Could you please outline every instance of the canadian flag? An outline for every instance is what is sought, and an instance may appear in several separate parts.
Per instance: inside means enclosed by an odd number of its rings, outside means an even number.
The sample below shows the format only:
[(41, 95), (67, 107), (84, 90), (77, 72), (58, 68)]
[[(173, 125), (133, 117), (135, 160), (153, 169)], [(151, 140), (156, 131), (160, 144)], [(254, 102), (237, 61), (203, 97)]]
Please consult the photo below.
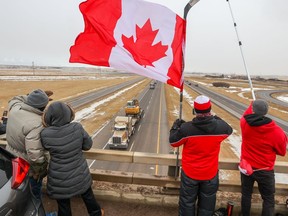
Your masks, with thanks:
[(166, 7), (161, 5), (141, 0), (88, 0), (79, 4), (80, 10), (83, 15), (85, 25), (84, 32), (80, 33), (76, 39), (74, 44), (70, 49), (70, 62), (87, 64), (110, 67), (131, 72), (169, 84), (179, 88), (183, 87), (183, 70), (184, 64), (183, 60), (185, 41), (185, 20)]

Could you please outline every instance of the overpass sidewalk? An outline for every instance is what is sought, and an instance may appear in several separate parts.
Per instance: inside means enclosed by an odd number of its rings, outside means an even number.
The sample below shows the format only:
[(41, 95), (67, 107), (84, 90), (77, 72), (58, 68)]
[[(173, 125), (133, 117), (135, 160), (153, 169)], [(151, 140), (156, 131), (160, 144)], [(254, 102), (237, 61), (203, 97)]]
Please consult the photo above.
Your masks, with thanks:
[[(153, 186), (132, 185), (106, 182), (94, 182), (93, 186), (94, 193), (97, 200), (101, 206), (105, 211), (105, 216), (117, 216), (121, 215), (130, 216), (178, 216), (178, 189), (163, 189), (159, 187)], [(228, 201), (232, 201), (235, 205), (233, 211), (233, 215), (235, 216), (239, 215), (240, 205), (240, 193), (221, 192), (220, 190), (217, 194), (217, 209), (221, 207), (226, 207)], [(88, 215), (84, 204), (80, 196), (79, 197), (75, 197), (71, 200), (72, 216), (81, 216)], [(288, 210), (285, 205), (286, 199), (288, 197), (282, 197), (276, 196), (276, 212), (284, 215), (288, 215)], [(45, 193), (45, 189), (44, 187), (43, 202), (46, 212), (50, 212), (57, 211), (57, 204), (55, 200), (49, 199)], [(252, 215), (260, 215), (261, 209), (261, 200), (260, 196), (255, 194), (252, 201)]]

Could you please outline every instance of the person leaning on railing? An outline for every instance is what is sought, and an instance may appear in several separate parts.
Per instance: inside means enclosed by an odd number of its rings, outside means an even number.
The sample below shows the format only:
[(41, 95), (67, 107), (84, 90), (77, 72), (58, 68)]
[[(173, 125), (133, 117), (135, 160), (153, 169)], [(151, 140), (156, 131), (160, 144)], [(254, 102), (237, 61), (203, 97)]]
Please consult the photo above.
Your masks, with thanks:
[(81, 195), (90, 216), (104, 216), (104, 211), (95, 199), (91, 185), (92, 185), (92, 178), (86, 161), (81, 150), (88, 151), (92, 146), (93, 142), (90, 136), (79, 122), (72, 122), (74, 118), (75, 114), (72, 108), (64, 102), (56, 101), (47, 107), (43, 115), (43, 125), (45, 127), (41, 133), (41, 138), (44, 148), (50, 152), (51, 159), (49, 164), (47, 180), (47, 193), (49, 197), (56, 200), (58, 205), (58, 216), (72, 216), (70, 200), (73, 196)]
[[(220, 146), (221, 142), (229, 136), (234, 130), (223, 120), (217, 116), (211, 114), (211, 104), (210, 100), (207, 96), (201, 95), (194, 100), (194, 109), (196, 116), (192, 121), (185, 122), (182, 120), (176, 120), (173, 125), (170, 131), (170, 135), (169, 139), (170, 143), (174, 148), (183, 145), (182, 156), (182, 165), (181, 180), (179, 202), (179, 216), (192, 216), (196, 215), (201, 216), (208, 215), (212, 215), (215, 209), (216, 199), (216, 194), (219, 186), (218, 165)], [(198, 208), (195, 206), (197, 202)]]
[(32, 90), (28, 95), (19, 95), (12, 98), (8, 103), (8, 118), (6, 130), (7, 150), (24, 159), (30, 164), (29, 174), (30, 178), (30, 183), (33, 193), (36, 198), (41, 199), (42, 180), (47, 175), (47, 167), (49, 159), (49, 154), (43, 147), (40, 138), (40, 133), (43, 128), (42, 123), (42, 114), (49, 101), (49, 96), (54, 93), (50, 91), (46, 93), (46, 92), (40, 89)]

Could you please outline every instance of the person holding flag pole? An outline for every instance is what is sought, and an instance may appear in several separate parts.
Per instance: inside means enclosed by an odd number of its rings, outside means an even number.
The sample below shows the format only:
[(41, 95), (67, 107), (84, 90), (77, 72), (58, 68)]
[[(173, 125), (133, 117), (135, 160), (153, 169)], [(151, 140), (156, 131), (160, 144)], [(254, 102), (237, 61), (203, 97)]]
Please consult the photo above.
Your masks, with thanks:
[[(84, 32), (80, 33), (76, 39), (74, 44), (70, 49), (70, 57), (69, 61), (72, 63), (82, 63), (100, 66), (112, 67), (118, 69), (127, 71), (151, 78), (176, 87), (180, 89), (180, 103), (179, 120), (182, 116), (183, 86), (184, 68), (184, 54), (186, 27), (186, 20), (189, 10), (200, 0), (190, 0), (185, 7), (184, 12), (184, 18), (182, 18), (164, 6), (157, 4), (140, 0), (87, 0), (79, 5), (80, 11), (82, 12), (85, 24)], [(179, 162), (179, 147), (177, 152), (175, 180), (177, 177)]]
[[(186, 18), (189, 11), (199, 0), (190, 0), (185, 7), (184, 12), (184, 19), (179, 16), (164, 6), (157, 4), (140, 0), (88, 0), (79, 5), (80, 11), (82, 12), (85, 24), (84, 32), (80, 33), (76, 39), (74, 44), (70, 49), (70, 57), (69, 61), (72, 63), (82, 63), (100, 66), (104, 66), (127, 71), (151, 78), (167, 84), (171, 85), (180, 89), (180, 103), (179, 120), (182, 116), (183, 86), (184, 68), (184, 54), (186, 27)], [(179, 148), (177, 150), (176, 169), (177, 171), (179, 164)]]
[(242, 137), (241, 152), (239, 167), (241, 179), (241, 215), (250, 215), (251, 205), (251, 200), (253, 192), (253, 188), (255, 181), (257, 182), (259, 191), (263, 202), (261, 216), (267, 216), (274, 215), (275, 205), (275, 180), (274, 167), (276, 159), (276, 155), (285, 156), (288, 142), (287, 136), (285, 133), (273, 120), (266, 116), (270, 105), (264, 100), (256, 99), (251, 79), (242, 49), (242, 43), (239, 36), (231, 5), (230, 4), (229, 0), (227, 0), (234, 25), (243, 62), (250, 85), (252, 97), (250, 104), (242, 116), (240, 120), (241, 133)]
[(239, 168), (241, 177), (241, 211), (242, 215), (250, 216), (252, 192), (255, 181), (257, 182), (259, 191), (263, 200), (262, 211), (261, 216), (267, 216), (274, 215), (275, 201), (275, 180), (274, 167), (276, 159), (276, 155), (282, 156), (286, 156), (286, 149), (288, 142), (286, 134), (273, 120), (266, 116), (268, 112), (269, 106), (265, 100), (257, 99), (252, 101), (244, 113), (240, 120), (241, 132), (242, 137), (241, 152)]
[(211, 113), (212, 104), (209, 98), (204, 95), (199, 95), (194, 101), (194, 107), (193, 112), (197, 116), (191, 120), (186, 122), (181, 119), (177, 119), (174, 123), (170, 131), (169, 141), (172, 147), (178, 147), (183, 146), (182, 155), (182, 164), (180, 190), (179, 201), (179, 216), (192, 216), (196, 215), (201, 216), (212, 216), (215, 209), (216, 199), (216, 194), (218, 190), (219, 183), (218, 168), (218, 164), (220, 148), (222, 141), (232, 134), (233, 130), (226, 122), (219, 117)]

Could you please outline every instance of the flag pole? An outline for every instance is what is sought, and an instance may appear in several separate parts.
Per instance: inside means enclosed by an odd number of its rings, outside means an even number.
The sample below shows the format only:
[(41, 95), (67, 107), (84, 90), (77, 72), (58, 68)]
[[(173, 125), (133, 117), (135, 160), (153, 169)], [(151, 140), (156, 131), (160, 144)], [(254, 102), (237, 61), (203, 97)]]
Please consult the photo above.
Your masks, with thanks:
[(239, 36), (237, 28), (237, 25), (235, 21), (231, 5), (230, 4), (229, 0), (226, 0), (229, 6), (230, 11), (231, 15), (234, 25), (234, 27), (238, 41), (239, 46), (242, 58), (242, 59), (246, 73), (248, 78), (251, 91), (253, 100), (255, 100), (256, 99), (253, 87), (252, 82), (249, 71), (248, 70), (248, 69), (244, 56), (242, 48), (242, 43)]
[[(184, 14), (183, 18), (186, 22), (187, 19), (187, 16), (189, 11), (199, 0), (190, 0), (186, 5), (184, 9)], [(183, 99), (183, 93), (184, 83), (182, 83), (182, 86), (180, 90), (180, 98), (179, 113), (179, 117), (180, 121), (182, 119), (182, 115)], [(177, 179), (179, 170), (179, 147), (177, 147), (176, 158), (175, 178), (176, 179)], [(184, 57), (184, 53), (183, 55), (183, 60), (182, 75), (184, 78), (184, 61), (185, 63)], [(186, 23), (185, 25), (185, 33), (186, 31)]]

